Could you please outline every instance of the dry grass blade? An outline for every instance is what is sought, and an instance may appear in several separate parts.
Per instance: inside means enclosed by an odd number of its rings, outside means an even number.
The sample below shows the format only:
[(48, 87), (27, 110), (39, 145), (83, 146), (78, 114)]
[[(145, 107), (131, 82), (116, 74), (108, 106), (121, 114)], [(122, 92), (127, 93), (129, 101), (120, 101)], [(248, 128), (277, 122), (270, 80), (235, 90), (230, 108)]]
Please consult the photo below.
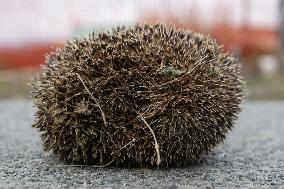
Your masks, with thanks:
[(150, 126), (146, 121), (142, 115), (140, 113), (139, 115), (140, 119), (141, 119), (150, 131), (154, 139), (154, 141), (155, 145), (154, 145), (157, 157), (157, 161), (156, 162), (157, 166), (159, 166), (161, 162), (160, 152), (159, 147), (159, 145), (156, 138), (155, 134), (153, 130)]
[(98, 101), (92, 94), (87, 87), (84, 82), (80, 75), (77, 73), (75, 74), (77, 75), (79, 79), (82, 83), (84, 87), (91, 97), (95, 102), (100, 110), (105, 127), (106, 125), (107, 127), (107, 123), (105, 115)]

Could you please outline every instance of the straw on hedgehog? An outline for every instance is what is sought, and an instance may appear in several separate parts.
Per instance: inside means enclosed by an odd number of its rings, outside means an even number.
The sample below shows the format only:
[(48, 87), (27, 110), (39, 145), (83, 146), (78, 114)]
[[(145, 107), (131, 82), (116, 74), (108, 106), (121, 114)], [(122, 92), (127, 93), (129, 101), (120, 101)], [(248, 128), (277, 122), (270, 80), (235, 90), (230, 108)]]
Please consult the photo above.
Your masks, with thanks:
[(232, 127), (240, 110), (239, 106), (242, 100), (243, 92), (238, 60), (223, 51), (222, 47), (209, 37), (189, 31), (179, 30), (158, 24), (130, 27), (118, 27), (109, 32), (92, 33), (89, 37), (75, 40), (66, 43), (63, 49), (59, 49), (47, 56), (45, 64), (33, 87), (33, 97), (37, 109), (34, 127), (40, 129), (45, 150), (51, 150), (66, 162), (76, 164), (90, 164), (98, 166), (112, 165), (117, 166), (185, 166), (197, 160), (201, 153), (209, 152), (212, 148), (225, 139), (226, 134)]

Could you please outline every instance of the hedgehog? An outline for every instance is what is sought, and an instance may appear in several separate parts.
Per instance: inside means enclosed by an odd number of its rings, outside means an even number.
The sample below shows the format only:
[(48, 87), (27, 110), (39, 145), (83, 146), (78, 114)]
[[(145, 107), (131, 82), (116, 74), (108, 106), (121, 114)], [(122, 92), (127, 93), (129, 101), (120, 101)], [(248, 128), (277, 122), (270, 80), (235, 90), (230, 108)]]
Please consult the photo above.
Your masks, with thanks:
[(240, 71), (240, 63), (212, 38), (189, 30), (177, 29), (173, 26), (167, 26), (159, 24), (151, 25), (140, 25), (124, 27), (116, 27), (109, 31), (93, 32), (87, 37), (74, 39), (67, 41), (62, 49), (56, 49), (46, 56), (45, 63), (33, 84), (32, 94), (36, 108), (35, 119), (32, 126), (41, 132), (44, 149), (53, 153), (61, 160), (68, 164), (90, 165), (94, 166), (147, 167), (177, 167), (190, 165), (198, 160), (202, 154), (207, 154), (218, 144), (224, 141), (228, 131), (232, 129), (240, 111), (243, 97), (243, 83)]

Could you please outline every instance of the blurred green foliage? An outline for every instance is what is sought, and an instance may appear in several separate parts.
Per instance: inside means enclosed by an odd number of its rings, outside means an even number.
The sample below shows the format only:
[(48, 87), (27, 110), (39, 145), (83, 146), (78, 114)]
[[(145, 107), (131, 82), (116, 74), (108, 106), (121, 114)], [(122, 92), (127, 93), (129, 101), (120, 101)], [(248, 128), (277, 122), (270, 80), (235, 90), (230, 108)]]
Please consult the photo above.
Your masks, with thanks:
[(248, 95), (247, 98), (250, 99), (280, 99), (284, 100), (284, 73), (276, 73), (278, 74), (268, 75), (256, 75), (250, 76), (246, 78), (247, 84), (247, 91)]

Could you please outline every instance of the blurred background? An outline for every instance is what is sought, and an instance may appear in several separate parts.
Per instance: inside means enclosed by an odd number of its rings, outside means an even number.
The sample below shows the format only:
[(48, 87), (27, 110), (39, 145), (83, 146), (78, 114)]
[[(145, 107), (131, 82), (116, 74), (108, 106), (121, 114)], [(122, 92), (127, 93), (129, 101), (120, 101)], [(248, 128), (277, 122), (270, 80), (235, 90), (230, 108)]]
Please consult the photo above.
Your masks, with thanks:
[(0, 0), (0, 99), (11, 98), (28, 98), (30, 89), (27, 84), (31, 82), (31, 78), (39, 71), (40, 65), (44, 63), (44, 55), (57, 47), (62, 47), (67, 39), (86, 36), (91, 31), (107, 30), (118, 25), (133, 25), (137, 23), (154, 23), (158, 22), (176, 25), (177, 28), (186, 28), (215, 37), (220, 44), (224, 44), (225, 50), (235, 54), (242, 62), (242, 73), (247, 83), (248, 99), (284, 99), (284, 0), (156, 0), (78, 0)]

